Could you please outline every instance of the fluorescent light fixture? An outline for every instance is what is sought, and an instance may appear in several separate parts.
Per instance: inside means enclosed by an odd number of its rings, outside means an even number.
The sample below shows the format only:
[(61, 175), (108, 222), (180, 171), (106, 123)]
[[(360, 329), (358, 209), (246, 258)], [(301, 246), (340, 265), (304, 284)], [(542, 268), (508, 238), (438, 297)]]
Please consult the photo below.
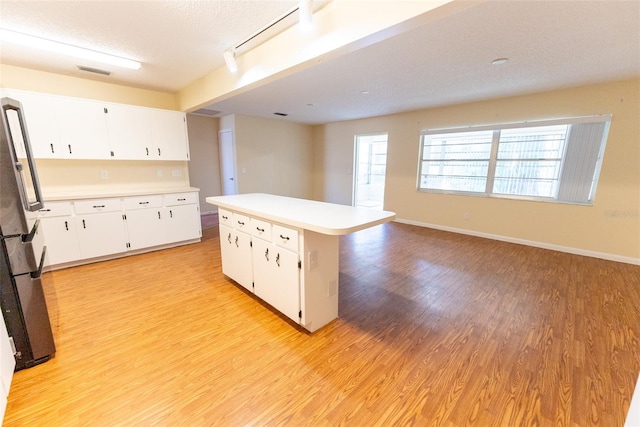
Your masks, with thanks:
[(299, 17), (299, 24), (301, 29), (306, 30), (310, 30), (312, 27), (312, 9), (311, 0), (300, 0), (298, 9)]
[(0, 40), (11, 43), (13, 43), (74, 57), (112, 65), (135, 70), (141, 69), (141, 63), (136, 61), (119, 57), (96, 51), (79, 47), (42, 38), (12, 31), (4, 29), (0, 29)]
[(235, 59), (235, 50), (231, 49), (224, 52), (223, 56), (229, 72), (234, 73), (238, 71), (238, 67), (237, 63)]

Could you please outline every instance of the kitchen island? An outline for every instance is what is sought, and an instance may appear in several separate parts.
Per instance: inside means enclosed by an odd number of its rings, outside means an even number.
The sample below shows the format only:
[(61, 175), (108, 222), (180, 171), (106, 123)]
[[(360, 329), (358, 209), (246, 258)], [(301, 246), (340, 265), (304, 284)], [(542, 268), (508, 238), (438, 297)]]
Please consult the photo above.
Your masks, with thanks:
[(338, 317), (339, 236), (351, 233), (391, 221), (395, 218), (395, 213), (295, 198), (256, 193), (239, 195), (207, 197), (206, 202), (218, 206), (222, 267), (223, 273), (266, 302), (293, 321), (309, 331), (313, 332)]

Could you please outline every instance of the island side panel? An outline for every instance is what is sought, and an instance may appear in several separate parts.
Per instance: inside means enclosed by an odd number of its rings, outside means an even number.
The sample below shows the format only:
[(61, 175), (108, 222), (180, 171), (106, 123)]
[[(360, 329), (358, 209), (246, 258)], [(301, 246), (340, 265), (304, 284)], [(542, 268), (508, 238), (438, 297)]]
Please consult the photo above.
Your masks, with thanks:
[(300, 246), (303, 250), (302, 254), (301, 285), (300, 293), (302, 314), (301, 325), (310, 332), (314, 332), (338, 317), (339, 241), (339, 236), (316, 233), (305, 229), (301, 234), (303, 240)]

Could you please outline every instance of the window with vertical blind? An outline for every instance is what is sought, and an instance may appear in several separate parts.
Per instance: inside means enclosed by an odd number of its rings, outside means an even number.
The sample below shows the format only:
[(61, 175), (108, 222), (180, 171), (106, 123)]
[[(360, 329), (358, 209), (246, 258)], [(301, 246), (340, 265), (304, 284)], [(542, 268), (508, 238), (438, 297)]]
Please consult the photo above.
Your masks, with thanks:
[(569, 203), (588, 204), (593, 203), (601, 163), (606, 142), (611, 115), (596, 116), (458, 129), (426, 131), (421, 134), (421, 142), (418, 185), (419, 191), (449, 192), (500, 197), (521, 198)]

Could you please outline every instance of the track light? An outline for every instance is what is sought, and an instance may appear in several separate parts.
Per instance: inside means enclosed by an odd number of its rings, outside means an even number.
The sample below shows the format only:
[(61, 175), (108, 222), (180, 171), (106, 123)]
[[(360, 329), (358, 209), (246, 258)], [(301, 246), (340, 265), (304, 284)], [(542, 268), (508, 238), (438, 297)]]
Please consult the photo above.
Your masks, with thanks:
[(100, 52), (55, 41), (25, 34), (4, 29), (0, 29), (0, 40), (11, 43), (14, 43), (65, 55), (120, 67), (136, 70), (141, 69), (141, 63), (133, 60), (123, 58)]
[(235, 59), (235, 49), (231, 49), (224, 52), (223, 56), (229, 72), (234, 73), (238, 71), (238, 67), (237, 63)]
[(310, 30), (312, 27), (312, 9), (311, 0), (300, 0), (298, 9), (299, 15), (299, 22), (300, 28), (306, 31)]

